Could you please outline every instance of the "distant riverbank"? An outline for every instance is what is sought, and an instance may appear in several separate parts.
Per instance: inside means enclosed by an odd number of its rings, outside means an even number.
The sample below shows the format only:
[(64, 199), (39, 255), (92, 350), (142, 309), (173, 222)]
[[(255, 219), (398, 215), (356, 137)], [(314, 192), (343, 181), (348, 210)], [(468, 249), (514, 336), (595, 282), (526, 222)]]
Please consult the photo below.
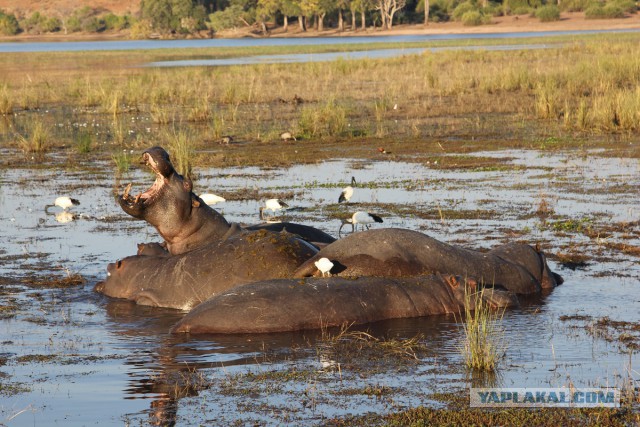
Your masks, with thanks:
[[(290, 24), (287, 33), (280, 27), (271, 28), (269, 35), (258, 34), (253, 27), (240, 28), (216, 33), (213, 38), (238, 38), (255, 37), (259, 38), (278, 37), (294, 38), (315, 37), (383, 36), (402, 35), (449, 34), (471, 34), (494, 33), (558, 31), (615, 30), (640, 29), (640, 14), (636, 14), (620, 19), (609, 19), (589, 20), (584, 18), (584, 13), (562, 13), (560, 21), (550, 22), (541, 22), (536, 18), (525, 15), (494, 17), (491, 24), (476, 26), (465, 26), (458, 22), (431, 23), (427, 25), (396, 25), (390, 30), (383, 30), (379, 28), (369, 27), (365, 29), (339, 31), (335, 29), (329, 29), (321, 31), (310, 29), (304, 32), (300, 31), (296, 25)], [(1, 42), (73, 41), (121, 40), (130, 38), (128, 30), (116, 32), (63, 34), (57, 33), (36, 35), (24, 34), (0, 37)], [(188, 38), (210, 38), (209, 33), (191, 34)]]

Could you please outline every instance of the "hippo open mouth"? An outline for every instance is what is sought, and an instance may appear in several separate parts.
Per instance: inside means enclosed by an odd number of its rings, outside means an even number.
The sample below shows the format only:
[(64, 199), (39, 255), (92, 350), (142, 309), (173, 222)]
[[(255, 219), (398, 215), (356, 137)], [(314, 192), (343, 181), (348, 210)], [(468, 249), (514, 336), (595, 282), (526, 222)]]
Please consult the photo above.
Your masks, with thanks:
[(118, 201), (123, 210), (134, 217), (141, 217), (145, 208), (153, 204), (157, 198), (161, 195), (168, 180), (175, 171), (170, 161), (168, 153), (162, 147), (152, 147), (144, 152), (142, 156), (142, 162), (149, 167), (156, 175), (156, 179), (150, 188), (134, 197), (130, 195), (132, 184), (128, 184), (123, 193), (118, 199)]

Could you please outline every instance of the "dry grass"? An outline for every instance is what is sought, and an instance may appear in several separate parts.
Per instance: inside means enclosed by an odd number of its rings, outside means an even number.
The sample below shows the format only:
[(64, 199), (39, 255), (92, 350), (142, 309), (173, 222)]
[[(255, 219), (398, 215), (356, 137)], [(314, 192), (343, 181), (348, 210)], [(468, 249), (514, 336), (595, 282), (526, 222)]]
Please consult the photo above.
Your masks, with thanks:
[[(268, 64), (224, 67), (136, 68), (132, 64), (158, 59), (153, 52), (134, 52), (62, 53), (8, 54), (0, 66), (0, 111), (17, 113), (17, 121), (29, 121), (34, 108), (58, 110), (61, 105), (84, 115), (87, 121), (105, 121), (107, 130), (113, 122), (140, 123), (137, 134), (150, 124), (157, 125), (150, 136), (155, 137), (178, 125), (197, 136), (192, 144), (196, 147), (225, 135), (233, 135), (236, 141), (275, 142), (282, 131), (290, 130), (307, 140), (375, 137), (384, 139), (412, 141), (452, 136), (501, 139), (508, 135), (546, 134), (563, 131), (570, 135), (600, 133), (636, 133), (640, 128), (640, 60), (636, 54), (639, 34), (585, 37), (557, 48), (511, 52), (489, 51), (449, 51), (381, 60), (345, 60), (291, 64)], [(119, 145), (128, 143), (121, 130), (114, 127), (106, 138)], [(169, 54), (182, 59), (201, 54), (196, 50)], [(252, 53), (282, 53), (284, 48), (266, 48)], [(211, 55), (228, 56), (235, 51), (218, 49)], [(31, 69), (28, 77), (16, 71), (25, 68)], [(412, 144), (412, 152), (424, 148), (422, 144)], [(296, 94), (303, 102), (289, 102)], [(234, 156), (226, 155), (226, 161), (235, 162)], [(399, 147), (393, 154), (405, 154)]]

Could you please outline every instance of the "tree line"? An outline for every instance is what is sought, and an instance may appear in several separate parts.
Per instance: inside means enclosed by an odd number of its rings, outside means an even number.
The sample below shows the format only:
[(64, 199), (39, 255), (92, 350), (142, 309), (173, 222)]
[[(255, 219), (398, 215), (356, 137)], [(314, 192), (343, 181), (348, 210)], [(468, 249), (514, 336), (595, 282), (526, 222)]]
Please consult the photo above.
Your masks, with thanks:
[(37, 11), (28, 17), (0, 12), (0, 33), (10, 35), (22, 32), (30, 33), (71, 32), (81, 31), (94, 32), (129, 29), (133, 38), (147, 38), (154, 34), (165, 35), (186, 35), (204, 31), (212, 33), (235, 28), (247, 27), (267, 35), (273, 27), (278, 27), (287, 32), (292, 24), (301, 32), (311, 29), (322, 31), (330, 27), (339, 31), (354, 30), (376, 27), (387, 29), (398, 23), (425, 24), (454, 20), (469, 25), (479, 25), (489, 23), (494, 16), (527, 14), (538, 17), (542, 21), (559, 20), (561, 11), (584, 11), (587, 18), (620, 18), (637, 11), (636, 1), (631, 0), (382, 0), (141, 0), (139, 14), (120, 16), (88, 7), (84, 7), (68, 16), (45, 16)]

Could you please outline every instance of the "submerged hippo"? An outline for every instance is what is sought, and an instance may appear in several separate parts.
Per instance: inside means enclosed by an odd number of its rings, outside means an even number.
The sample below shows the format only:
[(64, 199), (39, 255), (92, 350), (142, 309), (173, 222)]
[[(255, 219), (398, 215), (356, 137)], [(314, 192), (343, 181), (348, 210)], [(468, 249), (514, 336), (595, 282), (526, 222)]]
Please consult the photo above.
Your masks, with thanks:
[(552, 288), (562, 283), (562, 277), (550, 271), (544, 255), (528, 245), (515, 243), (504, 245), (484, 253), (455, 246), (439, 241), (419, 232), (403, 229), (388, 228), (365, 231), (350, 235), (327, 246), (307, 261), (295, 272), (294, 277), (305, 277), (320, 274), (315, 263), (319, 258), (328, 258), (334, 265), (329, 273), (346, 277), (353, 276), (413, 276), (437, 273), (452, 274), (474, 279), (485, 285), (502, 287), (517, 294), (535, 294), (546, 288)]
[[(459, 277), (448, 275), (430, 275), (405, 278), (364, 277), (353, 279), (339, 277), (294, 279), (276, 279), (244, 285), (219, 294), (196, 307), (173, 327), (172, 333), (260, 333), (281, 332), (337, 326), (345, 324), (360, 324), (395, 318), (406, 318), (460, 312), (464, 310), (465, 298), (465, 287), (471, 292), (475, 292), (477, 285), (472, 280), (466, 283)], [(482, 298), (494, 307), (507, 307), (517, 305), (517, 298), (512, 293), (495, 289), (484, 289)], [(468, 298), (472, 304), (475, 298)]]
[(252, 232), (244, 231), (228, 239), (210, 244), (186, 253), (170, 256), (158, 256), (154, 250), (161, 250), (154, 245), (145, 245), (141, 255), (130, 256), (108, 265), (108, 277), (95, 286), (96, 291), (112, 297), (128, 299), (142, 305), (165, 307), (189, 310), (214, 295), (236, 286), (252, 282), (275, 278), (290, 277), (298, 266), (317, 252), (316, 248), (292, 234), (285, 232), (276, 233), (262, 230)]
[[(201, 247), (215, 241), (223, 240), (241, 231), (241, 227), (234, 227), (218, 212), (202, 201), (192, 190), (192, 181), (181, 176), (174, 168), (168, 153), (161, 147), (156, 146), (145, 151), (142, 157), (143, 161), (157, 176), (152, 186), (144, 192), (134, 197), (130, 194), (131, 184), (129, 184), (122, 195), (118, 197), (118, 202), (124, 211), (135, 218), (143, 219), (155, 227), (165, 241), (164, 246), (171, 255), (181, 254)], [(333, 242), (335, 238), (315, 228), (299, 224), (280, 223), (248, 227), (255, 229), (266, 229), (272, 231), (286, 231), (297, 234), (307, 241), (319, 243), (323, 245)]]

